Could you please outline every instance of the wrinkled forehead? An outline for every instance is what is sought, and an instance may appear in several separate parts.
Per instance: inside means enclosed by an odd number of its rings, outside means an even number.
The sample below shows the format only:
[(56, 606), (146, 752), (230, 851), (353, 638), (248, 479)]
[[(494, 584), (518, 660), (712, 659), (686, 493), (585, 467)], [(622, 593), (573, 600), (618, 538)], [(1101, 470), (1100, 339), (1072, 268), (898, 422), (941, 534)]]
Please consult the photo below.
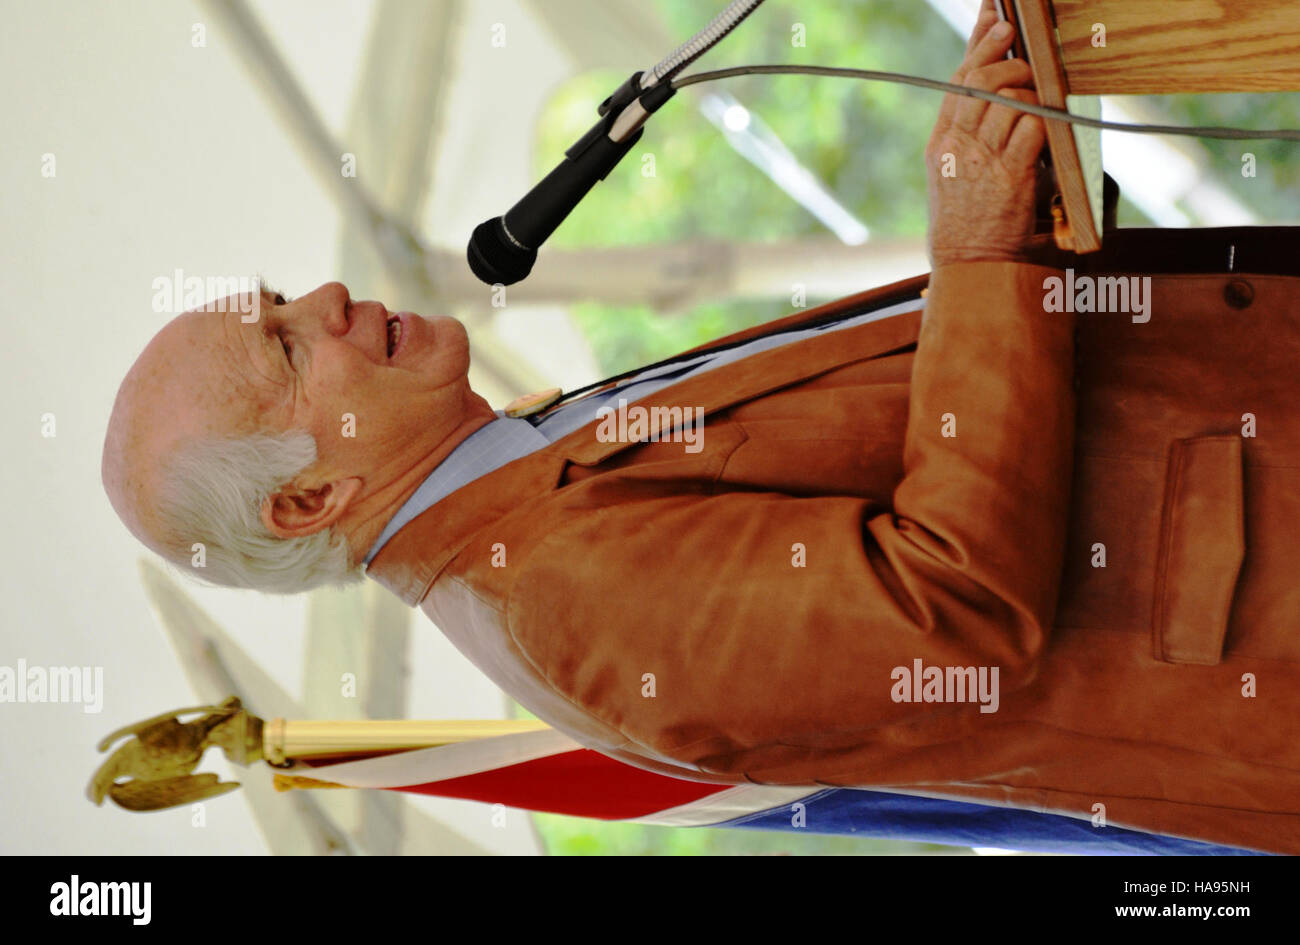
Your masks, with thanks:
[(252, 321), (234, 306), (220, 310), (193, 310), (176, 317), (153, 338), (136, 364), (141, 373), (141, 389), (160, 410), (174, 409), (189, 413), (191, 432), (198, 434), (231, 435), (249, 432), (261, 425), (266, 410), (278, 400), (283, 390), (269, 377), (259, 354), (264, 343), (262, 320)]

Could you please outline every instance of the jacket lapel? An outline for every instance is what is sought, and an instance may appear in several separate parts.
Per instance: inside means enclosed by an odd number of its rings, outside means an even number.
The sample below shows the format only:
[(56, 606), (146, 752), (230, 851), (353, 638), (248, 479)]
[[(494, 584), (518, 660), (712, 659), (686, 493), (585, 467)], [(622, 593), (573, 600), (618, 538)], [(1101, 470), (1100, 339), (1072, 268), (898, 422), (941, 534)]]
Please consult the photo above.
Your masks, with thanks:
[[(420, 514), (391, 538), (365, 571), (408, 604), (417, 607), (442, 569), (481, 528), (506, 514), (527, 499), (556, 488), (568, 462), (591, 466), (635, 444), (630, 442), (600, 442), (593, 433), (599, 421), (595, 420), (565, 437), (464, 486)], [(837, 368), (846, 363), (875, 357), (913, 345), (919, 332), (921, 302), (916, 311), (807, 339), (792, 348), (782, 347), (758, 353), (665, 388), (653, 396), (656, 403), (700, 407), (706, 417), (718, 411)], [(925, 276), (846, 298), (723, 338), (693, 352), (697, 353), (717, 345), (759, 337), (772, 331), (796, 328), (836, 315), (847, 317), (888, 303), (892, 297), (913, 295), (925, 284)]]
[[(920, 324), (919, 312), (904, 314), (806, 339), (793, 348), (780, 347), (760, 352), (664, 388), (648, 399), (658, 405), (700, 408), (706, 418), (715, 412), (831, 370), (851, 361), (863, 360), (905, 347), (915, 342)], [(632, 442), (600, 441), (594, 434), (598, 421), (593, 421), (551, 445), (572, 461), (584, 465), (594, 464), (636, 444)]]
[(851, 317), (911, 296), (923, 295), (930, 276), (925, 274), (907, 280), (838, 299), (804, 312), (796, 312), (783, 318), (757, 325), (705, 343), (653, 364), (634, 369), (565, 394), (535, 416), (536, 421), (542, 419), (548, 413), (575, 402), (572, 398), (579, 394), (586, 396), (598, 393), (642, 371), (674, 364), (711, 351), (727, 348), (765, 336), (785, 331), (810, 328)]

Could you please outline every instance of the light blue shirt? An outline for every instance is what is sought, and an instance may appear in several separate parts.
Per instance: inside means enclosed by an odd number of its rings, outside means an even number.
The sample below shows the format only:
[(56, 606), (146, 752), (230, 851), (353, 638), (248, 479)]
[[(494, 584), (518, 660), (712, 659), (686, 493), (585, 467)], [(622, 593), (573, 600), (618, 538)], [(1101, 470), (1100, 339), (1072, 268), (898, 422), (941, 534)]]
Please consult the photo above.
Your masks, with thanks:
[(498, 417), (465, 439), (430, 474), (392, 518), (364, 560), (368, 566), (382, 547), (405, 525), (456, 490), (597, 420), (602, 407), (610, 407), (620, 399), (629, 404), (650, 396), (664, 388), (757, 353), (801, 341), (814, 336), (917, 310), (920, 299), (914, 299), (813, 328), (784, 330), (719, 352), (707, 352), (630, 376), (609, 389), (560, 406), (535, 425), (527, 419), (507, 417), (498, 410)]

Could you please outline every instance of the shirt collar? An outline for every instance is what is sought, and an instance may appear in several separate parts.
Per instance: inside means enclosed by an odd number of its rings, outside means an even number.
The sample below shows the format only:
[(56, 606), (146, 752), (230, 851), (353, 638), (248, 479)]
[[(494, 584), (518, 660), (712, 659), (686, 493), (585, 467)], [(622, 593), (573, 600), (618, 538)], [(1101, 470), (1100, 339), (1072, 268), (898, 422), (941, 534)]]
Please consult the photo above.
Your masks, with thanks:
[(368, 566), (380, 550), (401, 528), (445, 497), (478, 478), (491, 472), (548, 444), (549, 440), (524, 419), (508, 418), (498, 411), (498, 417), (467, 437), (431, 472), (393, 516), (365, 558), (364, 564)]

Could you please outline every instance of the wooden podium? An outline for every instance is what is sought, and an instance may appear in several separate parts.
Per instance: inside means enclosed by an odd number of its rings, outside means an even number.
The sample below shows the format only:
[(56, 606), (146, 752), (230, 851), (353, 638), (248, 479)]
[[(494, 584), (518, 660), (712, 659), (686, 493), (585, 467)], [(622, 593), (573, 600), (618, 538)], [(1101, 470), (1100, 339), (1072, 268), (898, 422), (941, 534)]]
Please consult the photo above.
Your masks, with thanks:
[[(1041, 104), (1092, 117), (1100, 117), (1100, 94), (1145, 94), (1294, 91), (1300, 89), (1300, 0), (1017, 0), (1003, 3), (1006, 15), (1017, 27), (1022, 48), (1032, 68)], [(1053, 208), (1057, 246), (1079, 253), (1093, 252), (1101, 248), (1102, 182), (1100, 130), (1049, 119), (1045, 124), (1060, 197)]]

